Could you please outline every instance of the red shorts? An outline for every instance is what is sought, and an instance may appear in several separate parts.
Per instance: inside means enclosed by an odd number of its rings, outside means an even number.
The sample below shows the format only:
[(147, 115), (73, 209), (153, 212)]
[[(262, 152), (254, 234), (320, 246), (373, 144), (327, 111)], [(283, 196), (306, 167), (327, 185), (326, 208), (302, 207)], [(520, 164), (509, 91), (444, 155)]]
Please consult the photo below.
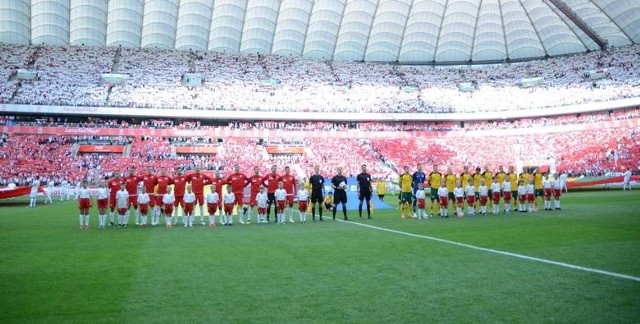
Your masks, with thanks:
[(468, 195), (467, 198), (467, 204), (470, 205), (474, 205), (475, 201), (475, 195)]
[(485, 206), (487, 204), (488, 200), (488, 196), (480, 196), (480, 199), (479, 199), (481, 206)]
[(281, 213), (283, 212), (285, 208), (286, 202), (287, 201), (283, 200), (281, 201), (276, 201), (276, 209), (277, 213)]
[(509, 191), (505, 191), (504, 194), (504, 201), (506, 202), (510, 202), (512, 197), (511, 196), (511, 192)]
[(300, 201), (299, 204), (299, 211), (303, 213), (306, 213), (308, 204), (307, 205), (307, 201)]
[(205, 204), (204, 195), (204, 193), (200, 192), (201, 193), (196, 193), (194, 192), (196, 198), (195, 203), (196, 203), (202, 206), (203, 205)]
[(173, 212), (174, 206), (171, 204), (164, 204), (163, 206), (164, 212), (167, 217), (171, 217)]
[(184, 206), (183, 195), (179, 195), (181, 196), (175, 196), (174, 207), (183, 206)]
[(184, 214), (187, 215), (193, 215), (194, 203), (185, 203), (184, 206)]
[(118, 214), (121, 215), (125, 215), (127, 213), (128, 209), (129, 208), (118, 208)]
[(97, 205), (98, 209), (103, 209), (107, 208), (108, 204), (108, 198), (104, 199), (98, 199), (97, 201)]
[(89, 209), (91, 206), (91, 202), (90, 198), (81, 198), (78, 203), (79, 209), (83, 210), (84, 209)]
[(259, 207), (258, 210), (258, 214), (266, 214), (266, 207)]
[(520, 203), (525, 203), (526, 201), (527, 196), (525, 195), (519, 195), (519, 197), (518, 198)]
[(224, 210), (225, 214), (232, 214), (233, 210), (234, 204), (226, 204), (225, 202), (224, 206)]
[(544, 196), (546, 200), (550, 199), (550, 198), (552, 194), (552, 189), (550, 188), (545, 188), (544, 191)]
[(292, 194), (288, 194), (286, 198), (286, 203), (289, 207), (293, 207), (294, 203), (294, 195)]
[(417, 205), (418, 209), (424, 209), (426, 206), (426, 200), (423, 198), (421, 198), (417, 200)]
[(527, 201), (531, 203), (533, 203), (535, 200), (535, 195), (533, 194), (527, 194)]
[(460, 196), (456, 196), (455, 199), (456, 197), (456, 203), (460, 205), (463, 204), (464, 200), (464, 197)]
[(136, 209), (138, 208), (137, 195), (137, 194), (135, 195), (130, 195), (129, 198), (129, 206), (133, 206), (134, 209)]
[[(162, 199), (163, 201), (163, 195), (155, 195), (150, 200), (154, 202), (154, 206), (162, 206), (163, 204)], [(176, 200), (177, 202), (177, 199)]]
[(493, 192), (492, 195), (492, 199), (494, 204), (499, 204), (500, 200), (500, 192)]
[(441, 206), (442, 207), (447, 208), (448, 206), (448, 197), (441, 197), (443, 196), (439, 197), (439, 202)]
[(215, 215), (215, 214), (218, 210), (218, 204), (216, 203), (207, 203), (207, 208), (209, 215)]
[(553, 195), (556, 199), (560, 198), (561, 194), (561, 189), (553, 189)]
[(110, 196), (109, 199), (109, 206), (112, 210), (113, 209), (116, 207), (116, 196)]
[(257, 201), (256, 199), (258, 192), (251, 192), (251, 195), (249, 201), (251, 207), (255, 207), (257, 205)]
[(149, 204), (140, 204), (139, 206), (139, 210), (141, 215), (146, 215), (148, 214)]
[(236, 200), (236, 204), (240, 206), (242, 206), (244, 202), (244, 196), (242, 191), (238, 192), (233, 192), (235, 196)]

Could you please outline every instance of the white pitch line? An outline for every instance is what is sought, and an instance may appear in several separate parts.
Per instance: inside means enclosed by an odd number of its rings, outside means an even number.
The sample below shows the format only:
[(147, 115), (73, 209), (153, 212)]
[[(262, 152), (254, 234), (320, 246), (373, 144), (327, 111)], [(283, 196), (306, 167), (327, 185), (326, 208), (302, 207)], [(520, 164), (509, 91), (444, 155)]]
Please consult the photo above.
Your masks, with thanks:
[(563, 267), (582, 271), (595, 273), (608, 276), (640, 282), (640, 277), (638, 277), (622, 274), (586, 267), (550, 260), (528, 256), (520, 254), (503, 251), (471, 245), (439, 238), (405, 232), (371, 225), (349, 221), (339, 220), (340, 221), (346, 223), (378, 230), (407, 236), (429, 240), (464, 247), (471, 249), (498, 254), (533, 261), (560, 266)]

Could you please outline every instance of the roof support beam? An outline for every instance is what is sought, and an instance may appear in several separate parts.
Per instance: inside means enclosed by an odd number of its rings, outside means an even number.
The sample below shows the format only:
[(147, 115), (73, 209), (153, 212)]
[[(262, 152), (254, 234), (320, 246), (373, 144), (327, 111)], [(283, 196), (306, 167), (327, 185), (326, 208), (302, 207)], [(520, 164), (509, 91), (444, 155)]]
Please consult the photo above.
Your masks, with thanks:
[(566, 4), (563, 0), (545, 0), (552, 4), (558, 9), (599, 46), (601, 50), (606, 50), (608, 42), (595, 32), (595, 30), (592, 28), (570, 8)]

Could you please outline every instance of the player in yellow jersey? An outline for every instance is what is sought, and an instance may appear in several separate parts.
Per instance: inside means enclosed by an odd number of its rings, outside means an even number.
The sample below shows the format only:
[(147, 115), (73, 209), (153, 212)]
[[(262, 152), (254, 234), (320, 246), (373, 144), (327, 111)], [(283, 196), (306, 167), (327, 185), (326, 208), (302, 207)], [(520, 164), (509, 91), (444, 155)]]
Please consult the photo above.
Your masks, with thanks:
[(433, 165), (433, 171), (428, 175), (428, 179), (431, 190), (430, 191), (430, 198), (431, 202), (430, 209), (430, 216), (436, 213), (434, 211), (439, 209), (439, 207), (435, 207), (437, 203), (439, 206), (438, 190), (440, 186), (442, 179), (442, 174), (438, 170), (438, 165)]
[(381, 178), (376, 184), (376, 189), (378, 197), (381, 201), (384, 201), (384, 197), (386, 193), (386, 187), (387, 185), (385, 181)]
[(455, 208), (454, 203), (455, 199), (454, 190), (456, 187), (456, 176), (453, 172), (451, 167), (447, 167), (447, 173), (444, 177), (445, 185), (447, 189), (448, 193), (448, 200), (453, 203), (451, 203), (452, 208)]
[(500, 164), (498, 171), (495, 175), (497, 178), (499, 184), (502, 184), (505, 180), (507, 176), (507, 175), (504, 170), (504, 167), (501, 165)]
[(464, 166), (463, 168), (463, 172), (460, 176), (460, 177), (462, 188), (466, 188), (469, 184), (472, 179), (472, 175), (469, 172), (469, 168), (468, 166)]
[(400, 189), (400, 202), (401, 218), (405, 218), (405, 209), (408, 209), (408, 214), (410, 218), (413, 213), (412, 208), (412, 198), (413, 194), (412, 189), (413, 178), (409, 171), (409, 166), (404, 166), (404, 173), (399, 177)]
[(476, 167), (474, 175), (472, 176), (474, 188), (475, 188), (475, 195), (474, 206), (473, 205), (474, 209), (478, 203), (480, 198), (479, 189), (480, 186), (483, 179), (483, 178), (480, 167)]
[(520, 173), (519, 178), (520, 176), (520, 181), (522, 181), (525, 185), (529, 183), (530, 177), (531, 176), (528, 170), (528, 167), (523, 167), (523, 172)]
[(517, 199), (514, 197), (518, 197), (517, 189), (518, 185), (518, 176), (513, 165), (509, 167), (509, 171), (507, 174), (507, 178), (509, 182), (511, 187), (511, 191), (512, 203), (514, 210), (517, 204)]
[[(493, 177), (494, 175), (492, 171), (490, 169), (489, 165), (485, 165), (484, 171), (482, 175), (488, 188), (488, 197), (493, 197), (492, 189), (491, 189), (490, 185), (493, 181)], [(489, 199), (488, 203), (490, 211), (493, 207), (493, 200)]]
[(534, 192), (535, 198), (534, 205), (536, 212), (538, 209), (538, 198), (543, 198), (544, 193), (543, 186), (543, 181), (544, 175), (540, 172), (539, 167), (535, 169), (534, 168), (533, 176)]

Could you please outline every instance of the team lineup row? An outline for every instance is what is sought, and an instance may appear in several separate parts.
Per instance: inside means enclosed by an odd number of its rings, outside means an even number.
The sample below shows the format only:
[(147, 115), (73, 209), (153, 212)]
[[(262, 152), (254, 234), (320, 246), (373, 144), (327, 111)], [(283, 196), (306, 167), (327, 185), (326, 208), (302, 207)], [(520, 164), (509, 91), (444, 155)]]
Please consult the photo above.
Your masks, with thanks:
[[(323, 209), (332, 211), (335, 220), (338, 205), (342, 205), (344, 219), (348, 220), (346, 208), (346, 178), (342, 173), (342, 168), (338, 168), (338, 172), (331, 180), (330, 194), (325, 196), (324, 177), (320, 175), (318, 165), (307, 183), (303, 178), (297, 180), (291, 173), (289, 167), (285, 167), (283, 176), (277, 173), (277, 166), (272, 166), (269, 175), (259, 176), (259, 167), (254, 168), (254, 173), (250, 178), (239, 171), (239, 167), (235, 164), (234, 172), (224, 179), (218, 170), (213, 178), (201, 172), (200, 168), (190, 175), (184, 175), (180, 169), (174, 177), (167, 176), (164, 168), (157, 177), (148, 167), (146, 174), (135, 175), (135, 169), (129, 168), (127, 176), (121, 177), (117, 171), (110, 180), (101, 182), (98, 189), (94, 191), (88, 190), (86, 180), (76, 193), (79, 203), (81, 229), (89, 226), (89, 210), (92, 196), (96, 197), (99, 214), (99, 227), (106, 227), (106, 208), (110, 208), (110, 224), (115, 225), (115, 211), (118, 215), (118, 226), (127, 227), (129, 214), (132, 208), (136, 225), (147, 226), (147, 216), (151, 212), (151, 225), (158, 225), (162, 216), (166, 218), (166, 225), (171, 226), (178, 221), (178, 207), (182, 207), (182, 222), (185, 227), (194, 226), (194, 209), (198, 205), (201, 225), (205, 225), (205, 204), (209, 215), (209, 226), (215, 226), (215, 213), (220, 215), (219, 224), (233, 225), (233, 212), (236, 207), (240, 224), (251, 222), (253, 210), (257, 207), (257, 221), (261, 224), (270, 222), (271, 206), (274, 206), (275, 222), (281, 224), (288, 218), (293, 223), (294, 201), (298, 201), (299, 221), (306, 224), (309, 211), (315, 222), (317, 205), (321, 221)], [(544, 199), (545, 210), (551, 210), (551, 197), (553, 196), (555, 209), (560, 209), (560, 199), (562, 188), (566, 186), (561, 175), (551, 178), (535, 169), (516, 174), (512, 166), (506, 173), (501, 165), (494, 175), (486, 166), (483, 172), (479, 167), (473, 175), (464, 166), (464, 172), (458, 176), (452, 173), (450, 167), (447, 174), (441, 175), (436, 164), (429, 176), (424, 173), (421, 165), (417, 165), (417, 171), (410, 175), (408, 165), (399, 179), (400, 188), (399, 201), (401, 217), (405, 219), (405, 211), (414, 218), (423, 219), (432, 217), (438, 209), (441, 217), (448, 218), (449, 202), (458, 217), (462, 217), (465, 201), (469, 217), (475, 215), (476, 209), (481, 214), (487, 214), (487, 204), (492, 209), (492, 213), (499, 213), (500, 199), (504, 199), (504, 213), (509, 213), (512, 205), (522, 212), (537, 210), (538, 196)], [(363, 204), (366, 204), (367, 217), (371, 218), (371, 197), (373, 190), (371, 177), (366, 171), (366, 165), (362, 165), (362, 172), (356, 177), (359, 202), (359, 216), (362, 217)], [(30, 206), (34, 206), (39, 183), (37, 177), (32, 186)], [(384, 183), (379, 182), (377, 188), (381, 200), (385, 193)], [(430, 196), (431, 204), (426, 211), (426, 196)], [(204, 195), (205, 185), (210, 185), (210, 194)], [(226, 193), (221, 192), (226, 184)], [(431, 189), (425, 191), (425, 184)]]
[[(194, 222), (194, 208), (199, 207), (201, 224), (204, 225), (204, 208), (206, 204), (209, 215), (209, 226), (216, 226), (214, 217), (217, 212), (220, 216), (220, 223), (229, 226), (233, 224), (233, 212), (236, 207), (240, 224), (251, 222), (251, 215), (255, 206), (258, 210), (258, 223), (268, 223), (273, 205), (276, 223), (283, 224), (287, 213), (292, 223), (294, 201), (297, 200), (300, 213), (299, 220), (303, 223), (307, 223), (307, 211), (311, 208), (312, 217), (315, 221), (315, 206), (318, 206), (319, 215), (322, 222), (322, 203), (326, 209), (332, 209), (334, 220), (336, 212), (333, 204), (342, 203), (344, 216), (346, 220), (346, 178), (342, 173), (342, 168), (338, 168), (338, 174), (332, 178), (332, 194), (325, 197), (324, 178), (318, 174), (319, 167), (314, 168), (316, 172), (307, 182), (302, 179), (298, 181), (291, 175), (289, 167), (285, 167), (285, 172), (282, 176), (277, 173), (277, 166), (272, 166), (271, 173), (263, 177), (259, 175), (259, 168), (255, 167), (253, 176), (248, 177), (240, 172), (238, 165), (234, 165), (234, 173), (223, 179), (218, 170), (213, 178), (205, 174), (198, 168), (191, 175), (184, 175), (180, 169), (174, 177), (167, 176), (164, 167), (157, 177), (149, 167), (144, 175), (135, 175), (135, 169), (129, 168), (127, 176), (123, 177), (117, 171), (108, 181), (101, 181), (97, 190), (93, 191), (87, 188), (88, 182), (84, 180), (76, 195), (79, 202), (81, 228), (89, 228), (89, 210), (92, 205), (92, 197), (96, 197), (99, 214), (99, 228), (106, 227), (106, 209), (110, 208), (110, 224), (114, 225), (114, 212), (118, 213), (118, 227), (127, 227), (131, 208), (133, 210), (136, 225), (147, 226), (147, 216), (151, 213), (151, 225), (158, 225), (162, 216), (166, 217), (166, 226), (172, 226), (172, 216), (178, 216), (178, 207), (182, 207), (184, 227), (192, 227)], [(370, 219), (371, 176), (366, 173), (366, 166), (362, 166), (363, 171), (359, 176), (362, 186), (358, 187), (362, 200), (366, 201), (368, 214)], [(40, 183), (37, 176), (31, 187), (30, 207), (34, 207)], [(205, 185), (210, 185), (210, 193), (204, 196)], [(226, 193), (221, 192), (226, 184)]]

